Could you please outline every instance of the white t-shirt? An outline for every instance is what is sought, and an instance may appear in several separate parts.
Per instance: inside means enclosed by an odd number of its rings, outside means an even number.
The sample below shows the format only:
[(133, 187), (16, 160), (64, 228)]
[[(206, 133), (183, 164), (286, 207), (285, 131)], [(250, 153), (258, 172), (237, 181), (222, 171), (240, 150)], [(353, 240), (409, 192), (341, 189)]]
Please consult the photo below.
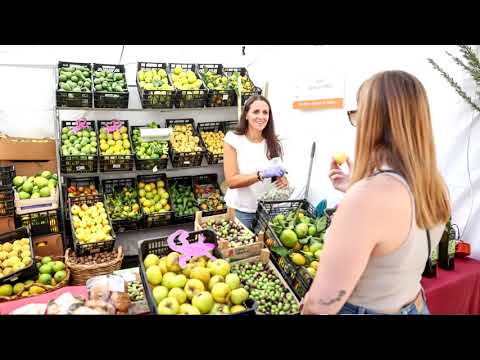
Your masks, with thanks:
[[(237, 162), (240, 174), (250, 174), (264, 169), (268, 167), (269, 161), (267, 157), (267, 147), (265, 139), (259, 143), (254, 143), (247, 139), (246, 135), (236, 135), (232, 130), (225, 135), (224, 142), (235, 148), (237, 155)], [(225, 195), (225, 201), (227, 206), (245, 212), (252, 213), (256, 212), (259, 195), (267, 190), (271, 179), (265, 179), (264, 181), (255, 183), (247, 187), (232, 189), (228, 188)]]

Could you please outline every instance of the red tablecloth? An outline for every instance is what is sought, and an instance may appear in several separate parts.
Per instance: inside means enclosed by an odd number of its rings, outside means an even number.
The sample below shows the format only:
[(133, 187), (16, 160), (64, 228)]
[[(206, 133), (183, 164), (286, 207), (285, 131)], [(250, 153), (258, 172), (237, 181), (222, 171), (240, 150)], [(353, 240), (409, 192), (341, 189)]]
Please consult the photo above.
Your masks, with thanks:
[(17, 300), (0, 303), (0, 314), (3, 315), (8, 314), (12, 311), (18, 308), (31, 303), (34, 304), (47, 304), (51, 300), (55, 299), (64, 293), (69, 292), (74, 296), (78, 296), (82, 297), (86, 299), (88, 296), (88, 292), (86, 286), (66, 286), (68, 287), (63, 287), (55, 291), (50, 292), (40, 295)]
[(426, 293), (428, 306), (431, 314), (460, 314), (464, 315), (471, 314), (480, 314), (480, 261), (468, 258), (464, 259), (455, 259), (455, 269), (451, 271), (447, 271), (437, 268), (437, 274), (436, 278), (422, 278), (422, 284)]

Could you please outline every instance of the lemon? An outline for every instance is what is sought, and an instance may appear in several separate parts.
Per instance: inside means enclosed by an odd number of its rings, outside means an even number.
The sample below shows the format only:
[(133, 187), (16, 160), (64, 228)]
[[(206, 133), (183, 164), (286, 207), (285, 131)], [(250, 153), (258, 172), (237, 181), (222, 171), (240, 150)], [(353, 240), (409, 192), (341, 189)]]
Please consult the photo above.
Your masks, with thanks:
[(299, 253), (293, 253), (291, 256), (292, 261), (296, 264), (296, 265), (301, 266), (305, 265), (306, 261), (304, 256)]

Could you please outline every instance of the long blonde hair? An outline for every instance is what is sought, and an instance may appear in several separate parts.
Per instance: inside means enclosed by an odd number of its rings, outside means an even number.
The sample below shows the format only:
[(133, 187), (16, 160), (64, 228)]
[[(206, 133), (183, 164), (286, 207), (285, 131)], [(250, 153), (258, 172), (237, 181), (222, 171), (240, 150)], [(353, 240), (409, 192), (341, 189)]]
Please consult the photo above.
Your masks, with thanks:
[(446, 186), (438, 170), (428, 101), (425, 89), (418, 79), (404, 71), (386, 71), (377, 74), (366, 81), (360, 88), (358, 97), (359, 105), (357, 113), (358, 123), (358, 129), (356, 137), (355, 162), (350, 186), (362, 179), (372, 174), (374, 170), (386, 164), (403, 175), (409, 185), (415, 199), (416, 213), (416, 224), (423, 229), (429, 229), (438, 224), (447, 222), (451, 212)]

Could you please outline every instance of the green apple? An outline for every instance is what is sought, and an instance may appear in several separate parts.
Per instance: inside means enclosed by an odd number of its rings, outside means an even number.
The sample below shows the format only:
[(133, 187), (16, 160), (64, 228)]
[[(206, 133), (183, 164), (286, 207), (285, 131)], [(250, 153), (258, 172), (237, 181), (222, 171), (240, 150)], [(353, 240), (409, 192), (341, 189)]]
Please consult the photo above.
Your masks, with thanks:
[(163, 275), (162, 282), (161, 284), (169, 289), (173, 288), (173, 286), (171, 286), (171, 281), (176, 275), (176, 274), (172, 272), (168, 272)]
[(236, 274), (231, 273), (227, 275), (225, 279), (225, 283), (229, 286), (231, 290), (234, 290), (240, 287), (240, 279), (238, 275)]
[(168, 298), (165, 298), (158, 304), (157, 309), (157, 313), (161, 315), (174, 315), (178, 313), (180, 305), (179, 305), (177, 300), (176, 299), (171, 297), (166, 297)]
[(224, 304), (227, 303), (229, 295), (231, 290), (229, 286), (225, 283), (218, 283), (213, 286), (213, 287), (211, 291), (211, 294), (215, 302)]
[(236, 305), (232, 306), (230, 310), (232, 314), (235, 313), (241, 312), (246, 310), (246, 308), (244, 306), (240, 305)]
[(196, 279), (200, 280), (205, 284), (203, 285), (208, 286), (210, 279), (210, 272), (207, 268), (198, 266), (192, 269), (190, 274), (190, 278), (192, 279)]
[(215, 303), (211, 310), (209, 312), (210, 315), (217, 315), (230, 314), (230, 310), (229, 306), (225, 304)]
[(175, 272), (179, 272), (183, 269), (180, 268), (179, 261), (180, 254), (176, 253), (177, 252), (173, 252), (167, 255), (166, 263), (168, 271)]
[(161, 302), (160, 301), (167, 297), (169, 292), (167, 287), (163, 286), (157, 286), (152, 289), (153, 296), (157, 305)]
[(191, 304), (185, 303), (181, 305), (180, 306), (179, 313), (177, 314), (186, 315), (199, 315), (201, 314), (199, 310)]
[(155, 285), (159, 285), (162, 281), (162, 273), (159, 266), (157, 265), (151, 265), (146, 271), (147, 279), (149, 283), (155, 286)]
[(196, 267), (196, 265), (194, 264), (188, 263), (185, 268), (182, 269), (182, 273), (189, 278), (191, 274), (192, 269)]
[(205, 288), (203, 282), (197, 279), (192, 279), (188, 280), (184, 288), (184, 290), (186, 294), (188, 299), (190, 300), (197, 294), (205, 290)]
[(162, 274), (166, 274), (168, 271), (167, 265), (166, 263), (167, 259), (166, 257), (162, 257), (159, 261), (159, 263), (158, 264), (162, 272)]
[(212, 296), (209, 292), (206, 291), (202, 291), (193, 296), (192, 301), (192, 305), (196, 307), (202, 314), (206, 314), (210, 311), (214, 304), (214, 300)]
[(224, 277), (220, 275), (214, 275), (210, 280), (208, 284), (208, 289), (211, 291), (214, 285), (221, 282), (224, 282)]
[(187, 279), (185, 275), (181, 274), (173, 276), (170, 281), (171, 288), (184, 288), (187, 282)]
[(224, 277), (230, 272), (230, 264), (225, 260), (221, 259), (217, 259), (211, 263), (210, 272), (214, 275), (220, 275)]
[(186, 302), (187, 298), (187, 296), (184, 290), (176, 287), (177, 288), (173, 288), (169, 291), (168, 296), (176, 299), (180, 305)]
[(249, 294), (248, 291), (243, 288), (237, 288), (239, 289), (232, 290), (230, 295), (230, 299), (233, 304), (235, 305), (239, 305), (241, 304), (248, 299)]
[(314, 254), (314, 256), (318, 259), (320, 259), (320, 255), (322, 251), (322, 249), (317, 250)]
[(158, 265), (159, 261), (159, 259), (157, 255), (153, 254), (149, 254), (145, 257), (144, 261), (144, 265), (146, 269), (153, 265)]

